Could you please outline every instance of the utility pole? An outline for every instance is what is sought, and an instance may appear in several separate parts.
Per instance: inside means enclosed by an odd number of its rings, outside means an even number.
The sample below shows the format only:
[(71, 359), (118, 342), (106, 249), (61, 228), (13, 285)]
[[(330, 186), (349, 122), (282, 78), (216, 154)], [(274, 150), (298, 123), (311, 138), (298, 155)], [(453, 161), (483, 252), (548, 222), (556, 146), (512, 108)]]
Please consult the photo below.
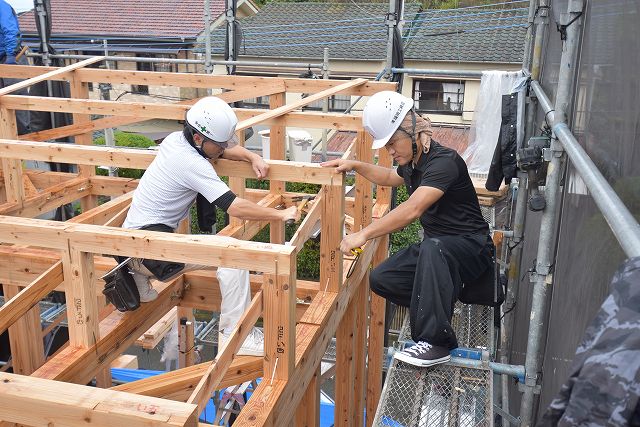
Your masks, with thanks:
[[(112, 87), (110, 83), (99, 83), (99, 88), (102, 100), (110, 100), (110, 91)], [(105, 138), (105, 145), (108, 147), (115, 147), (115, 141), (113, 128), (107, 128), (104, 130)], [(108, 167), (108, 175), (112, 177), (117, 175), (116, 169), (112, 167)], [(108, 44), (106, 38), (103, 42), (104, 55), (108, 57)], [(105, 61), (105, 65), (107, 69), (110, 69), (110, 65), (109, 61)]]

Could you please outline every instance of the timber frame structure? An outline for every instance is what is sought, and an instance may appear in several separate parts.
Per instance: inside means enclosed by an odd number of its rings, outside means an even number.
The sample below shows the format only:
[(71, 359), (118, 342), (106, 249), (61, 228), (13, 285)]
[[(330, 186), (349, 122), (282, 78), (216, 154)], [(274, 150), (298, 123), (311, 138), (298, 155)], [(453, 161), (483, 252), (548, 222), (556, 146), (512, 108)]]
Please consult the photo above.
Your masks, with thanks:
[[(344, 175), (315, 164), (284, 161), (286, 126), (357, 131), (357, 136), (346, 155), (373, 162), (371, 143), (358, 115), (300, 111), (302, 106), (336, 93), (367, 97), (381, 90), (395, 90), (395, 84), (363, 80), (341, 81), (124, 71), (83, 68), (104, 59), (98, 56), (63, 68), (0, 65), (1, 76), (28, 79), (0, 90), (0, 278), (7, 301), (0, 309), (0, 333), (9, 329), (14, 375), (0, 371), (0, 425), (129, 426), (198, 425), (198, 416), (214, 390), (260, 377), (264, 378), (240, 413), (236, 425), (315, 426), (319, 423), (320, 361), (332, 337), (336, 336), (336, 425), (362, 425), (366, 407), (367, 426), (371, 424), (380, 394), (383, 353), (384, 301), (369, 292), (367, 284), (369, 266), (387, 258), (388, 237), (375, 239), (365, 246), (350, 277), (345, 277), (352, 260), (344, 258), (338, 249), (345, 228), (358, 230), (389, 209), (391, 189), (379, 187), (374, 201), (371, 183), (357, 176), (355, 198), (344, 198)], [(293, 205), (296, 194), (285, 191), (285, 182), (320, 183), (321, 190), (288, 245), (284, 245), (284, 225), (270, 223), (270, 244), (247, 241), (269, 223), (234, 220), (218, 234), (237, 240), (188, 234), (188, 223), (181, 224), (182, 234), (120, 229), (138, 181), (125, 178), (96, 176), (95, 165), (145, 169), (156, 155), (153, 151), (92, 146), (92, 131), (154, 118), (182, 120), (193, 100), (171, 104), (139, 103), (88, 100), (89, 82), (177, 86), (222, 89), (218, 96), (229, 103), (259, 96), (270, 95), (270, 110), (237, 109), (239, 132), (258, 123), (270, 125), (270, 190), (245, 189), (245, 179), (255, 177), (249, 164), (220, 159), (214, 164), (219, 175), (228, 176), (231, 189), (237, 194), (265, 206)], [(247, 269), (261, 273), (251, 276), (253, 301), (215, 361), (194, 365), (192, 350), (181, 355), (183, 369), (111, 388), (109, 365), (141, 335), (176, 307), (180, 318), (193, 319), (193, 309), (218, 310), (221, 298), (214, 271), (206, 270), (186, 273), (168, 283), (155, 283), (160, 297), (132, 312), (120, 313), (104, 303), (100, 276), (116, 264), (108, 255), (121, 255)], [(69, 343), (45, 361), (38, 302), (55, 289), (66, 293)], [(17, 137), (15, 109), (72, 113), (74, 124)], [(296, 280), (296, 255), (319, 220), (321, 224), (320, 282)], [(11, 91), (48, 79), (69, 81), (71, 99), (11, 95)], [(261, 316), (264, 322), (265, 358), (234, 356), (253, 325)], [(76, 200), (81, 202), (82, 213), (64, 223), (33, 218)], [(47, 172), (23, 168), (23, 159), (78, 164), (77, 173)], [(286, 105), (286, 93), (304, 93), (308, 96)], [(76, 144), (43, 142), (73, 136)], [(391, 165), (391, 160), (382, 149), (378, 164)], [(193, 330), (186, 329), (180, 339), (193, 342)], [(112, 196), (111, 201), (98, 205), (98, 196)], [(85, 386), (94, 379), (98, 387)]]

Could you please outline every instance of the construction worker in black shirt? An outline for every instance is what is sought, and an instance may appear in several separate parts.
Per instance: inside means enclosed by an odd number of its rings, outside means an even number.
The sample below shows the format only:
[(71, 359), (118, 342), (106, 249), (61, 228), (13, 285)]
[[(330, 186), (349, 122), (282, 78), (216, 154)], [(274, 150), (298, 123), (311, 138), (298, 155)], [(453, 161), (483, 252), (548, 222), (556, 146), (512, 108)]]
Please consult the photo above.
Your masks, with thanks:
[(429, 366), (450, 360), (450, 351), (459, 345), (451, 324), (454, 305), (463, 287), (481, 286), (477, 281), (494, 267), (494, 247), (489, 235), (489, 228), (481, 213), (476, 193), (463, 159), (454, 151), (439, 144), (431, 139), (432, 131), (429, 120), (415, 114), (413, 100), (390, 90), (374, 94), (367, 103), (363, 112), (363, 126), (374, 138), (372, 149), (385, 148), (399, 166), (395, 170), (360, 161), (339, 159), (323, 163), (325, 167), (335, 167), (338, 172), (355, 171), (375, 184), (395, 187), (406, 184), (410, 198), (383, 217), (361, 230), (345, 236), (339, 248), (345, 254), (365, 244), (368, 240), (394, 232), (419, 219), (424, 229), (424, 241), (409, 246), (389, 258), (371, 272), (370, 283), (372, 291), (399, 305), (409, 307), (411, 330), (415, 345), (395, 354), (397, 359), (418, 366)]

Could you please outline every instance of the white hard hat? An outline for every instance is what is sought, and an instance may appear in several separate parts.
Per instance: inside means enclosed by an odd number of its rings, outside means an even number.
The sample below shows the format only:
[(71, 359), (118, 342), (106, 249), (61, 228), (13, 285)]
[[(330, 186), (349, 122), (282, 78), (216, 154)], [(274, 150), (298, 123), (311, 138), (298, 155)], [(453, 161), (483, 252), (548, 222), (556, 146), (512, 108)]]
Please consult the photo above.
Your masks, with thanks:
[(198, 101), (187, 111), (186, 118), (187, 123), (203, 136), (215, 142), (231, 147), (237, 144), (237, 139), (235, 136), (235, 129), (238, 122), (237, 117), (231, 107), (225, 102), (219, 98), (212, 96), (203, 98)]
[(371, 96), (363, 110), (363, 125), (365, 130), (373, 136), (374, 140), (372, 145), (372, 149), (378, 149), (384, 147), (391, 137), (399, 127), (405, 116), (411, 109), (414, 104), (413, 100), (396, 92), (390, 91), (382, 91)]

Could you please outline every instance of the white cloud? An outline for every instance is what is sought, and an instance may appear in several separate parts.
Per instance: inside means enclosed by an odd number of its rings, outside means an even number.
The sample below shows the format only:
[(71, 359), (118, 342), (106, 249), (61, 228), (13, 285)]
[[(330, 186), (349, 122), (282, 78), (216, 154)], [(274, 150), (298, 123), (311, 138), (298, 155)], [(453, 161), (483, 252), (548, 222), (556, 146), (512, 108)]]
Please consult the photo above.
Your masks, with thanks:
[(4, 0), (11, 5), (18, 14), (32, 9), (34, 8), (34, 2), (31, 0)]

